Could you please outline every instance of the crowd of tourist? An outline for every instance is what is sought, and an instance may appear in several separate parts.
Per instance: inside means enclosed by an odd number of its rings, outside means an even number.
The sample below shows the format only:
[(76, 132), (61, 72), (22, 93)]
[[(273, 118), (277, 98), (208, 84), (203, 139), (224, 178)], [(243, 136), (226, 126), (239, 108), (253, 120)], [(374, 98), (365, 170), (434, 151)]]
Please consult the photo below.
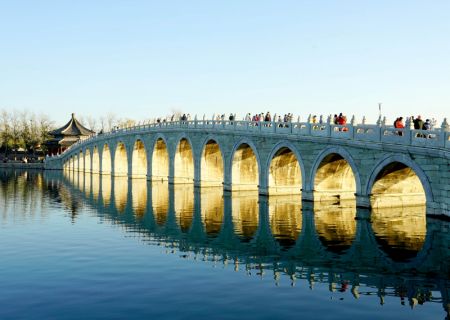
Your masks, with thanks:
[[(427, 120), (423, 121), (421, 115), (419, 115), (416, 117), (413, 116), (410, 118), (412, 123), (415, 130), (432, 130), (435, 125), (436, 125), (436, 121), (434, 119), (430, 120), (431, 119), (425, 119)], [(403, 117), (398, 117), (394, 122), (394, 128), (400, 129), (404, 129), (405, 125), (403, 121)], [(420, 137), (428, 137), (428, 135), (422, 133), (418, 133), (417, 136)], [(401, 136), (403, 135), (403, 131), (397, 131), (397, 134)]]
[[(289, 127), (289, 123), (293, 122), (294, 115), (291, 112), (283, 115), (279, 114), (275, 114), (273, 117), (270, 111), (253, 114), (247, 113), (243, 119), (245, 121), (252, 122), (254, 126), (258, 126), (262, 122), (261, 126), (270, 126), (275, 125), (279, 127)], [(325, 120), (322, 114), (318, 118), (317, 115), (309, 115), (308, 122), (314, 124), (318, 124), (312, 127), (317, 130), (324, 128), (321, 125), (329, 121), (331, 123), (336, 126), (335, 130), (344, 131), (348, 131), (347, 123), (347, 116), (342, 113), (339, 113)], [(416, 130), (432, 130), (436, 123), (434, 119), (426, 119), (424, 122), (419, 114), (417, 117), (412, 117), (410, 118), (413, 124), (413, 128)], [(170, 116), (163, 118), (157, 118), (156, 123), (177, 121), (186, 122), (192, 120), (191, 115), (185, 113), (183, 114), (173, 114)], [(227, 117), (225, 113), (222, 114), (214, 114), (211, 120), (218, 121), (228, 121), (232, 122), (237, 120), (236, 114), (230, 113)], [(393, 124), (394, 128), (401, 129), (405, 128), (404, 117), (397, 117)], [(403, 130), (399, 130), (395, 133), (403, 136)]]

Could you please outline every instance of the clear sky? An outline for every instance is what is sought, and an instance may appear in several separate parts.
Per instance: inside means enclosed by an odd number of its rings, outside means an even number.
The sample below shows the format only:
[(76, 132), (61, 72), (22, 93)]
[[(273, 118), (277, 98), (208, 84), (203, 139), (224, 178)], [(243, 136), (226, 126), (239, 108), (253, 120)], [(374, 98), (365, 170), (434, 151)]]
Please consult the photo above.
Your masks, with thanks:
[(379, 101), (383, 103), (382, 113), (391, 121), (395, 117), (421, 114), (425, 119), (449, 117), (450, 97), (450, 1), (382, 0), (372, 1), (350, 0), (305, 0), (281, 1), (248, 0), (198, 1), (191, 0), (129, 1), (0, 0), (0, 108), (25, 110), (48, 113), (59, 125), (67, 121), (71, 112), (96, 117), (111, 111), (121, 117), (140, 119), (164, 115), (175, 109), (193, 114), (234, 113), (241, 115), (265, 111), (300, 114), (304, 118), (310, 113), (319, 115), (342, 112), (350, 116), (356, 114), (358, 120), (365, 114), (372, 123), (377, 119)]

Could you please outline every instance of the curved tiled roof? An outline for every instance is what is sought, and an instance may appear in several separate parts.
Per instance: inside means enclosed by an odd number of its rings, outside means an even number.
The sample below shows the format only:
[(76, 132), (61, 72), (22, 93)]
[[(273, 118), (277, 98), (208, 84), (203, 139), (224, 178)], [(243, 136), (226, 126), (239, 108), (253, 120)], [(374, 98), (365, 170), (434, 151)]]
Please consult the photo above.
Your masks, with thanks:
[(72, 112), (72, 116), (69, 122), (61, 128), (51, 131), (50, 134), (56, 136), (60, 135), (67, 136), (88, 136), (94, 134), (95, 132), (90, 130), (85, 127), (75, 118), (75, 114), (73, 113)]

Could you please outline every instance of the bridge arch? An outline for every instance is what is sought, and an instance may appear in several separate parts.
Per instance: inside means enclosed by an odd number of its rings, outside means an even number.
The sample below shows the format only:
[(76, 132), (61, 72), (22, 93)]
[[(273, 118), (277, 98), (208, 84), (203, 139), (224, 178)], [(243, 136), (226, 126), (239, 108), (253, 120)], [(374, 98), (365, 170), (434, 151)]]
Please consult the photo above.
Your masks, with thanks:
[(91, 169), (92, 173), (100, 173), (100, 155), (99, 150), (97, 146), (94, 146), (92, 150), (92, 167)]
[(195, 175), (195, 163), (193, 146), (192, 142), (190, 138), (184, 134), (181, 135), (176, 138), (177, 143), (173, 154), (174, 176), (174, 183), (193, 183)]
[(112, 164), (112, 160), (110, 147), (109, 147), (108, 143), (105, 143), (103, 146), (102, 150), (101, 165), (101, 174), (111, 174)]
[(169, 152), (168, 147), (167, 140), (164, 135), (157, 134), (154, 141), (152, 148), (151, 159), (151, 172), (152, 180), (168, 180), (169, 172)]
[(114, 154), (114, 171), (113, 171), (115, 176), (127, 176), (128, 174), (128, 159), (126, 146), (124, 141), (119, 141), (116, 146)]
[(267, 160), (266, 168), (267, 176), (263, 177), (266, 181), (270, 195), (285, 194), (300, 194), (302, 189), (304, 189), (304, 181), (305, 173), (303, 161), (298, 151), (290, 142), (283, 141), (276, 144), (272, 150)]
[(74, 171), (77, 172), (79, 171), (79, 153), (75, 153), (74, 158)]
[[(432, 190), (429, 179), (423, 170), (415, 162), (405, 155), (388, 155), (379, 161), (375, 166), (371, 174), (366, 187), (367, 194), (371, 195), (371, 205), (375, 207), (392, 206), (393, 200), (399, 206), (422, 205), (434, 201)], [(386, 202), (386, 196), (390, 197)]]
[(222, 186), (224, 179), (224, 158), (221, 146), (220, 145), (217, 140), (209, 136), (204, 140), (202, 145), (200, 159), (200, 178), (202, 186)]
[(92, 159), (91, 152), (89, 148), (86, 148), (84, 154), (84, 168), (86, 173), (91, 173), (92, 171)]
[(314, 200), (329, 200), (331, 194), (331, 198), (346, 199), (355, 199), (355, 194), (361, 194), (361, 185), (360, 174), (357, 165), (348, 151), (341, 147), (332, 146), (324, 149), (317, 157), (314, 163), (310, 178), (311, 188), (310, 190), (314, 190), (316, 192), (323, 192), (327, 194), (323, 195), (319, 195), (319, 199)]
[(144, 141), (140, 138), (137, 138), (134, 142), (131, 162), (132, 162), (131, 170), (131, 174), (133, 178), (147, 178), (147, 153)]
[(261, 174), (260, 158), (256, 147), (253, 142), (248, 139), (242, 139), (233, 146), (229, 167), (230, 169), (230, 179), (233, 191), (240, 190), (258, 190), (259, 182)]
[(78, 169), (79, 172), (84, 172), (85, 170), (85, 163), (84, 165), (85, 156), (82, 149), (81, 151), (80, 149), (78, 156), (79, 160)]

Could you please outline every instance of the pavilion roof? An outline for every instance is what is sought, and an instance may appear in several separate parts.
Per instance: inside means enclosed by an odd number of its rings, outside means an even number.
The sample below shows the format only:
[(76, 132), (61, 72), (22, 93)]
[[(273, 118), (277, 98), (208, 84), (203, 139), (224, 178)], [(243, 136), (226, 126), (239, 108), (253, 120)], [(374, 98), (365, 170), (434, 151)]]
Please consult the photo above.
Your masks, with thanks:
[(90, 130), (85, 127), (75, 118), (75, 114), (73, 113), (72, 112), (72, 116), (69, 122), (62, 127), (58, 129), (51, 131), (50, 134), (54, 136), (88, 136), (94, 134), (95, 132)]

